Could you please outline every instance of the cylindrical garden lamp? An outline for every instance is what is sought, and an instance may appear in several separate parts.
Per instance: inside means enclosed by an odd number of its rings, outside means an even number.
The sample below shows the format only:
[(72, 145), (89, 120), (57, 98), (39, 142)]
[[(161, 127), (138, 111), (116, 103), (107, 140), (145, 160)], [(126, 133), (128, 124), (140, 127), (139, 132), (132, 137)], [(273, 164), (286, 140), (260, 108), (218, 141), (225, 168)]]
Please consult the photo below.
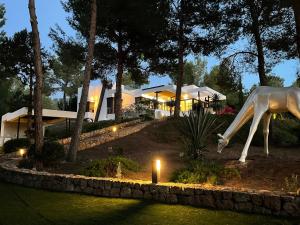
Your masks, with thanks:
[(153, 160), (152, 163), (152, 183), (156, 184), (157, 183), (159, 182), (160, 178), (161, 163), (159, 159), (155, 159), (157, 160)]

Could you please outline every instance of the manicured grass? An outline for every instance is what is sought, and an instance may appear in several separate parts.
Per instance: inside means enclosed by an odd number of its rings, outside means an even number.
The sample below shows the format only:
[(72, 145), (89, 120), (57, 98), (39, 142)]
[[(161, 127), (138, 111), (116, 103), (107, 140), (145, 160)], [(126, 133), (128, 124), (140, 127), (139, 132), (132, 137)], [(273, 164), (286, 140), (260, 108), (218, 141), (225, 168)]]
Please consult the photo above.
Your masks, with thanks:
[(110, 225), (120, 225), (124, 224), (137, 225), (163, 224), (166, 225), (183, 225), (188, 224), (206, 225), (210, 224), (215, 225), (224, 225), (228, 224), (233, 225), (268, 225), (297, 224), (297, 221), (290, 221), (283, 219), (263, 216), (243, 214), (225, 211), (217, 211), (198, 208), (188, 206), (170, 205), (148, 202), (137, 200), (117, 199), (94, 197), (76, 194), (58, 193), (32, 189), (4, 183), (0, 183), (0, 225), (14, 225), (18, 224), (22, 225), (67, 224), (73, 224), (89, 225), (93, 224)]

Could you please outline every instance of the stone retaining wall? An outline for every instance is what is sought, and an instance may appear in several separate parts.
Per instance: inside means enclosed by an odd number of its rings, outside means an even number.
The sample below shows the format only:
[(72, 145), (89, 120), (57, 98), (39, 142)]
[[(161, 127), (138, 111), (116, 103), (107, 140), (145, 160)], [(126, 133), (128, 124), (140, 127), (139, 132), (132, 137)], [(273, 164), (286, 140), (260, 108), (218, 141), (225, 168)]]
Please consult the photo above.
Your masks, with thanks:
[[(143, 122), (142, 123), (140, 119), (132, 121), (131, 121), (119, 124), (101, 129), (81, 134), (80, 139), (80, 141), (79, 150), (83, 150), (94, 147), (101, 144), (112, 141), (116, 139), (121, 138), (139, 131), (151, 123), (151, 121), (147, 122)], [(60, 139), (58, 143), (65, 145), (66, 150), (71, 141), (71, 140), (70, 136), (69, 138)], [(113, 127), (117, 127), (117, 131), (115, 132), (112, 131)]]
[(45, 172), (40, 172), (24, 169), (20, 169), (15, 166), (16, 160), (7, 162), (0, 164), (0, 178), (1, 180), (29, 187), (39, 188), (56, 191), (82, 193), (91, 195), (108, 197), (146, 199), (150, 199), (170, 204), (182, 204), (225, 210), (232, 210), (242, 212), (263, 214), (281, 216), (300, 217), (300, 196), (286, 195), (266, 191), (242, 190), (236, 190), (231, 188), (211, 187), (205, 187), (198, 185), (189, 185), (170, 183), (164, 183), (156, 185), (149, 182), (134, 180), (128, 180), (109, 178), (93, 178), (76, 175), (53, 174)]

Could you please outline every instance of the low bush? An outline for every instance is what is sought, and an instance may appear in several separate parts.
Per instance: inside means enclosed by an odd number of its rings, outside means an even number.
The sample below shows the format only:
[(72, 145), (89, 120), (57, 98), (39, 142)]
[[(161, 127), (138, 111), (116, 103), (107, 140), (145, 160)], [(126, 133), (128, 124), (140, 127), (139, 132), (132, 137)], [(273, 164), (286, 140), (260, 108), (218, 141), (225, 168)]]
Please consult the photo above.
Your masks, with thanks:
[(294, 174), (290, 177), (286, 177), (285, 179), (284, 186), (285, 184), (284, 189), (289, 192), (297, 192), (298, 196), (300, 193), (298, 193), (300, 190), (300, 180), (298, 176), (299, 175)]
[(236, 178), (240, 178), (240, 171), (234, 168), (226, 168), (222, 165), (213, 162), (199, 161), (194, 160), (196, 161), (191, 161), (187, 167), (174, 172), (171, 179), (173, 182), (186, 183), (208, 183), (214, 185), (223, 183), (225, 179), (226, 180)]
[(18, 168), (32, 169), (34, 166), (34, 161), (31, 159), (25, 158), (27, 159), (24, 159), (20, 160), (18, 164)]
[(30, 143), (29, 139), (25, 138), (20, 138), (18, 139), (14, 139), (8, 140), (8, 141), (4, 143), (3, 148), (4, 153), (9, 153), (18, 151), (21, 148), (28, 148), (30, 147)]
[(84, 124), (82, 129), (82, 133), (84, 133), (100, 129), (111, 126), (115, 125), (117, 123), (113, 120), (109, 120), (105, 121), (93, 122), (86, 123)]
[(65, 154), (64, 147), (63, 145), (57, 142), (51, 141), (53, 142), (45, 142), (43, 148), (42, 159), (45, 164), (48, 165), (54, 164), (64, 159), (65, 158)]
[(35, 145), (32, 145), (29, 150), (29, 154), (28, 154), (31, 159), (35, 159), (43, 161), (43, 164), (46, 166), (50, 166), (55, 164), (64, 159), (65, 155), (64, 146), (61, 144), (55, 141), (45, 141), (44, 144), (43, 148), (42, 153), (43, 154), (39, 155), (35, 152)]
[(101, 177), (115, 177), (116, 175), (119, 162), (120, 162), (122, 170), (122, 173), (125, 174), (129, 171), (136, 172), (140, 171), (141, 167), (138, 163), (130, 159), (124, 157), (118, 156), (114, 157), (110, 157), (106, 159), (102, 159), (93, 161), (92, 163), (83, 170), (81, 174), (86, 176)]

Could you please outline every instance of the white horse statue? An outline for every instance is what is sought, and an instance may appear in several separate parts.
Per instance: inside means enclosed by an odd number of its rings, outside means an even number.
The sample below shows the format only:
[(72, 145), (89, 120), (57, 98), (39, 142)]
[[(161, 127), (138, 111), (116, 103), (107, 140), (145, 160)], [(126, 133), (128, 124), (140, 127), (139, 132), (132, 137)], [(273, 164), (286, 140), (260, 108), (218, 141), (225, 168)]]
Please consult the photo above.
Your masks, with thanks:
[(230, 140), (236, 133), (249, 119), (253, 117), (253, 120), (250, 129), (248, 137), (240, 158), (239, 161), (244, 163), (247, 156), (248, 150), (253, 137), (256, 131), (261, 118), (263, 118), (264, 149), (267, 156), (269, 152), (268, 148), (268, 144), (269, 126), (272, 113), (289, 112), (299, 119), (300, 119), (300, 89), (295, 87), (276, 88), (276, 87), (261, 86), (257, 88), (250, 94), (242, 108), (234, 120), (228, 128), (223, 135), (219, 134), (218, 135), (220, 139), (218, 141), (218, 152), (221, 153), (223, 149), (227, 146)]

